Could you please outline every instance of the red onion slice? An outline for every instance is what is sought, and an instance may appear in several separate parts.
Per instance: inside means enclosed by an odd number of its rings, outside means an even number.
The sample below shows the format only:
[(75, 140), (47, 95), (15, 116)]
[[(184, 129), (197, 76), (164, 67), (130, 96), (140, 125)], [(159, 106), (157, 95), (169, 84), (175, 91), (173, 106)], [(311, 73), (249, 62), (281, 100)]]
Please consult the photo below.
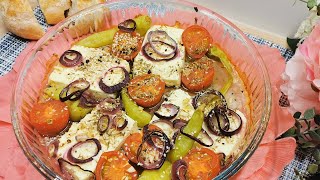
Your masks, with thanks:
[[(240, 116), (234, 111), (230, 109), (226, 108), (222, 106), (216, 106), (215, 108), (210, 111), (206, 119), (207, 123), (208, 126), (211, 131), (217, 135), (231, 136), (239, 132), (242, 126), (242, 120)], [(230, 124), (230, 118), (233, 118), (233, 120)], [(218, 129), (219, 131), (216, 130)]]
[(225, 98), (219, 91), (212, 89), (211, 90), (207, 90), (199, 92), (197, 94), (192, 100), (192, 104), (195, 109), (202, 103), (204, 103), (209, 104), (212, 100), (215, 97), (219, 97), (221, 101), (221, 106), (226, 107), (227, 107), (227, 103)]
[[(137, 152), (138, 165), (142, 166), (145, 169), (159, 169), (162, 165), (163, 164), (170, 149), (170, 141), (166, 135), (162, 132), (158, 131), (153, 131), (147, 135), (143, 140), (143, 141), (140, 145)], [(151, 140), (151, 141), (155, 144), (151, 145), (147, 142)]]
[(175, 40), (170, 37), (167, 33), (167, 32), (159, 30), (155, 30), (157, 31), (151, 31), (149, 32), (147, 37), (152, 49), (158, 54), (161, 56), (167, 57), (172, 55), (175, 54), (175, 53), (177, 49), (177, 44)]
[(199, 137), (196, 137), (192, 135), (185, 133), (183, 130), (185, 126), (180, 129), (180, 133), (186, 136), (195, 141), (201, 145), (207, 147), (211, 147), (213, 145), (213, 141), (212, 139), (205, 130), (202, 129), (199, 135), (197, 136)]
[(168, 61), (174, 59), (177, 55), (177, 51), (176, 51), (172, 54), (168, 56), (162, 56), (160, 55), (153, 49), (152, 48), (150, 44), (151, 43), (146, 43), (142, 48), (142, 54), (148, 59), (152, 61)]
[(100, 79), (99, 84), (100, 89), (105, 92), (108, 93), (113, 93), (119, 91), (125, 86), (126, 86), (129, 81), (130, 80), (128, 71), (125, 68), (121, 67), (112, 67), (114, 68), (110, 68), (105, 74), (104, 77)]
[(56, 140), (51, 143), (50, 144), (48, 147), (48, 150), (50, 157), (55, 158), (57, 157), (57, 154), (59, 146), (59, 140)]
[(175, 127), (173, 128), (180, 129), (187, 124), (187, 121), (180, 119), (176, 119), (173, 121), (173, 125)]
[(83, 92), (80, 98), (80, 102), (79, 105), (80, 107), (89, 108), (95, 107), (95, 106), (105, 99), (105, 97), (100, 97), (91, 92), (87, 91)]
[(64, 102), (68, 100), (72, 101), (76, 101), (76, 100), (80, 99), (81, 96), (83, 92), (89, 89), (90, 85), (90, 83), (84, 79), (81, 78), (71, 83), (63, 89), (62, 90), (59, 95), (60, 101)]
[(154, 113), (157, 117), (167, 119), (171, 119), (175, 117), (178, 113), (180, 109), (180, 107), (175, 105), (171, 103), (164, 103), (162, 104), (161, 104), (160, 108)]
[(188, 167), (187, 163), (184, 160), (180, 159), (182, 160), (178, 160), (173, 163), (172, 168), (172, 172), (171, 170), (172, 176), (172, 180), (186, 180), (186, 175)]
[(135, 21), (131, 19), (128, 19), (123, 22), (119, 23), (118, 28), (123, 31), (126, 32), (131, 32), (135, 31), (136, 27), (136, 23)]
[(121, 131), (128, 125), (128, 123), (127, 119), (124, 118), (122, 114), (123, 113), (119, 114), (118, 114), (114, 116), (112, 120), (113, 124), (113, 128), (114, 126), (116, 130)]
[(113, 99), (109, 98), (104, 100), (98, 104), (97, 108), (101, 114), (106, 115), (113, 115), (117, 113), (121, 110), (122, 106), (120, 99)]
[(62, 158), (59, 158), (58, 161), (59, 165), (63, 175), (65, 175), (67, 179), (83, 179), (90, 180), (95, 179), (95, 174), (92, 172), (91, 171), (82, 169), (79, 165), (71, 164), (71, 163), (67, 161)]
[(98, 121), (97, 126), (98, 131), (102, 134), (107, 131), (110, 126), (110, 119), (108, 115), (103, 115), (105, 116), (101, 116)]
[(71, 67), (79, 65), (83, 60), (83, 58), (80, 52), (73, 50), (68, 50), (64, 52), (60, 58), (59, 61), (63, 66), (67, 67)]
[(92, 161), (94, 156), (96, 156), (101, 149), (101, 145), (99, 141), (97, 139), (93, 138), (92, 139), (88, 139), (85, 141), (79, 142), (69, 149), (67, 156), (70, 161), (74, 163), (86, 163)]

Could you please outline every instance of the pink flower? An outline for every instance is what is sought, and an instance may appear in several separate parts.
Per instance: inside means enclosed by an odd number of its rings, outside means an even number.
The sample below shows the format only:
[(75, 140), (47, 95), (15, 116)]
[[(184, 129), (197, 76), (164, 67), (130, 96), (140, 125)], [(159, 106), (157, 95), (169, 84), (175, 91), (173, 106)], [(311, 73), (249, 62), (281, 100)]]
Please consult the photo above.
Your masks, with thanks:
[(320, 61), (319, 57), (320, 49), (320, 24), (317, 24), (310, 35), (297, 50), (295, 54), (290, 61), (288, 61), (284, 74), (282, 75), (282, 79), (286, 81), (281, 87), (281, 91), (287, 95), (290, 102), (290, 106), (289, 109), (291, 113), (298, 111), (303, 112), (307, 109), (314, 108), (318, 111), (320, 111), (320, 97), (319, 92), (317, 92), (313, 89), (320, 89)]

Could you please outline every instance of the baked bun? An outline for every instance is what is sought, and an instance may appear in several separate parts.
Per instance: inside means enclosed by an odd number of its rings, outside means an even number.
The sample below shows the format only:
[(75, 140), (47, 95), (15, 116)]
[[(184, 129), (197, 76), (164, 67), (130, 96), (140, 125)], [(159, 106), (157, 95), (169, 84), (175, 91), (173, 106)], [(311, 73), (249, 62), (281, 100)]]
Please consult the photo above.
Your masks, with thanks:
[(39, 0), (40, 7), (45, 17), (48, 24), (52, 24), (53, 25), (58, 23), (64, 19), (65, 19), (65, 13), (71, 6), (71, 1), (69, 0)]
[(105, 0), (70, 0), (72, 1), (72, 5), (70, 9), (69, 8), (68, 16), (72, 15), (84, 9), (97, 4), (105, 2)]
[(5, 25), (9, 31), (19, 36), (27, 39), (36, 40), (40, 39), (44, 34), (45, 33), (44, 31), (36, 19), (33, 12), (28, 0), (10, 0), (5, 6), (3, 20)]

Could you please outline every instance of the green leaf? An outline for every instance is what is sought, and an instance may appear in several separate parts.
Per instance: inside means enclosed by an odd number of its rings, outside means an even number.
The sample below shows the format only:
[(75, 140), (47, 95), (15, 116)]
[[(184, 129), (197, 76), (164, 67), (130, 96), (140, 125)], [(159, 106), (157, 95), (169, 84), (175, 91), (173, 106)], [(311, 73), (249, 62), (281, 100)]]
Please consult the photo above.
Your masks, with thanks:
[(310, 10), (311, 9), (315, 6), (317, 6), (317, 0), (308, 0), (307, 5), (307, 6), (309, 9)]
[(307, 134), (309, 134), (311, 138), (315, 141), (320, 142), (320, 135), (319, 135), (314, 131), (310, 130)]
[(314, 120), (317, 125), (320, 125), (320, 115), (318, 114), (314, 116)]
[(293, 116), (295, 119), (299, 119), (300, 118), (302, 113), (298, 111), (299, 112), (295, 112)]
[(315, 114), (315, 109), (313, 108), (309, 109), (307, 109), (304, 113), (304, 118), (308, 120), (309, 119), (310, 119), (314, 118)]
[(305, 149), (308, 148), (312, 148), (317, 147), (315, 146), (317, 145), (312, 142), (304, 142), (306, 143), (302, 143), (304, 144), (300, 147)]
[(316, 174), (318, 169), (318, 165), (316, 164), (311, 164), (308, 166), (308, 170), (307, 168), (308, 173), (312, 174)]
[(315, 149), (312, 153), (312, 155), (316, 161), (320, 161), (320, 150), (319, 149)]
[(289, 38), (287, 36), (287, 43), (291, 50), (295, 52), (298, 46), (297, 46), (301, 39)]
[(296, 130), (293, 126), (292, 128), (291, 128), (285, 132), (282, 136), (283, 138), (286, 137), (294, 137), (296, 133), (295, 134)]

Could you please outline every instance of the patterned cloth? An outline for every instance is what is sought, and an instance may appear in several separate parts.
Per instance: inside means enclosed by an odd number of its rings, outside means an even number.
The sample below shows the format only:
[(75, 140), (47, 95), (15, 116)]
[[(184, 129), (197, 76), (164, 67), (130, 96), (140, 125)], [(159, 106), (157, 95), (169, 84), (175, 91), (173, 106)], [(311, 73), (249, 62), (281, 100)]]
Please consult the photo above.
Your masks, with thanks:
[[(23, 50), (26, 46), (29, 41), (18, 37), (9, 32), (5, 36), (0, 39), (0, 76), (2, 76), (11, 70), (13, 65), (16, 58)], [(297, 170), (301, 173), (305, 172), (309, 163), (312, 161), (310, 154), (306, 156), (298, 149), (296, 152), (296, 156), (294, 160), (285, 168), (279, 180), (287, 180), (295, 178), (295, 170)], [(293, 52), (290, 50), (266, 40), (249, 34), (246, 34), (249, 38), (258, 44), (265, 45), (270, 47), (279, 49), (280, 52), (287, 62), (293, 55)], [(39, 7), (35, 8), (35, 14), (37, 19), (43, 28), (45, 29), (49, 28), (45, 21), (44, 17)]]

